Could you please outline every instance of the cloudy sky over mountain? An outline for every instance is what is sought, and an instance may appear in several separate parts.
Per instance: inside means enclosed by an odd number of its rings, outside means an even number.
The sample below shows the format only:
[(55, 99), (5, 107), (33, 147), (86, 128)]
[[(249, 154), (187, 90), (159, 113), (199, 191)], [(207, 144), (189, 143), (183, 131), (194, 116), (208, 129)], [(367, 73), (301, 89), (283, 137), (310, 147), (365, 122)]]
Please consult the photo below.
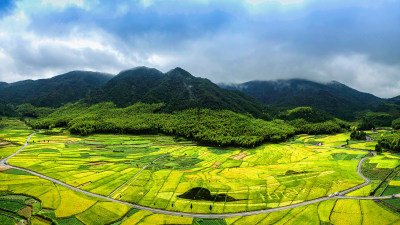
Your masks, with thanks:
[(400, 94), (400, 1), (396, 0), (216, 0), (123, 0), (119, 1), (101, 0), (0, 0), (0, 80), (9, 82), (25, 79), (35, 79), (52, 76), (72, 70), (90, 70), (113, 73), (117, 73), (122, 70), (143, 65), (156, 68), (165, 72), (177, 66), (184, 68), (196, 76), (206, 77), (215, 82), (242, 82), (256, 79), (261, 80), (296, 78), (304, 78), (317, 81), (325, 81), (336, 80), (362, 91), (370, 92), (381, 97), (392, 97)]

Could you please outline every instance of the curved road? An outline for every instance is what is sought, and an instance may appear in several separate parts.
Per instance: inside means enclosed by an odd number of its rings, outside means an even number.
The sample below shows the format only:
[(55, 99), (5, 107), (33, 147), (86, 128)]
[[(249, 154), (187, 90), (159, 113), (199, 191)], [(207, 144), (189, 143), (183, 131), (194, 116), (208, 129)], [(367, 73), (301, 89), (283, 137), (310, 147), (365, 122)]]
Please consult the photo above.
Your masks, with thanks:
[(21, 151), (28, 146), (29, 142), (29, 141), (34, 134), (35, 134), (37, 133), (32, 133), (27, 139), (25, 143), (21, 148), (11, 155), (1, 160), (0, 161), (0, 166), (3, 166), (8, 164), (7, 160), (12, 157), (16, 155)]
[[(137, 209), (142, 210), (149, 211), (155, 213), (178, 216), (192, 217), (197, 218), (226, 218), (233, 217), (254, 215), (273, 212), (294, 208), (328, 200), (333, 199), (350, 199), (369, 200), (388, 199), (393, 197), (391, 196), (380, 196), (376, 197), (374, 196), (362, 197), (348, 196), (344, 196), (345, 194), (367, 185), (372, 182), (364, 176), (361, 171), (362, 162), (369, 157), (362, 158), (359, 163), (357, 169), (357, 173), (364, 179), (364, 183), (351, 188), (340, 192), (337, 196), (329, 197), (323, 197), (299, 203), (275, 208), (252, 211), (235, 213), (213, 214), (192, 213), (188, 213), (158, 209), (152, 208), (131, 203), (111, 198), (110, 197), (97, 194), (86, 191), (67, 184), (61, 181), (47, 176), (31, 170), (7, 164), (7, 160), (17, 154), (21, 151), (27, 146), (30, 139), (35, 133), (32, 133), (28, 138), (24, 146), (20, 148), (17, 152), (0, 161), (0, 165), (7, 166), (14, 169), (27, 172), (31, 174), (58, 184), (67, 188), (84, 194), (118, 203), (130, 206)], [(396, 194), (395, 197), (400, 197), (400, 194)]]

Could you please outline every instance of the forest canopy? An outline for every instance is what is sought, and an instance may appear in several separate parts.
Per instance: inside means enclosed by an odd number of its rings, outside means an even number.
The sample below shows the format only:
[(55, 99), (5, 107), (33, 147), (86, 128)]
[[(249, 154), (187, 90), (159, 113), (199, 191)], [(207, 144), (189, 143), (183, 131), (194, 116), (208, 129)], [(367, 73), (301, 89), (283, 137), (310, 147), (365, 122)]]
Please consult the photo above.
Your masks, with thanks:
[(72, 134), (83, 135), (89, 135), (95, 133), (117, 133), (140, 134), (150, 134), (161, 133), (186, 137), (194, 140), (200, 143), (223, 146), (236, 146), (253, 147), (265, 142), (279, 142), (284, 141), (291, 137), (296, 133), (304, 133), (304, 131), (312, 133), (327, 133), (340, 132), (341, 126), (333, 120), (320, 123), (309, 123), (303, 119), (302, 126), (295, 126), (290, 123), (279, 120), (267, 121), (255, 118), (250, 115), (245, 115), (226, 110), (196, 109), (190, 109), (168, 113), (162, 112), (163, 103), (153, 104), (137, 103), (131, 106), (124, 108), (118, 108), (112, 103), (108, 102), (106, 103), (100, 103), (92, 106), (80, 103), (70, 104), (60, 108), (48, 116), (30, 121), (30, 125), (36, 129), (46, 129), (56, 127), (67, 127)]

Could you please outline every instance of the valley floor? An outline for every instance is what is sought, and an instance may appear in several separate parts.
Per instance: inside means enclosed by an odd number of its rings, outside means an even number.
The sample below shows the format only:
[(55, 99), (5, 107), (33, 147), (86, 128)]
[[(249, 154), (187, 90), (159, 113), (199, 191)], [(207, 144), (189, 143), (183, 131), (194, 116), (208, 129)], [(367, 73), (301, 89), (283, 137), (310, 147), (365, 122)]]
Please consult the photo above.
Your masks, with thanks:
[[(263, 145), (254, 149), (238, 148), (222, 148), (198, 146), (189, 141), (162, 135), (94, 135), (86, 137), (72, 136), (64, 132), (51, 135), (40, 132), (32, 136), (28, 146), (15, 156), (7, 160), (9, 164), (27, 169), (58, 180), (75, 188), (119, 200), (157, 209), (176, 212), (209, 214), (216, 215), (243, 212), (250, 212), (291, 205), (322, 197), (351, 188), (364, 182), (357, 172), (358, 162), (369, 152), (339, 148), (337, 146), (344, 145), (349, 137), (349, 133), (327, 136), (300, 135), (289, 143)], [(4, 169), (0, 174), (0, 224), (12, 224), (20, 220), (28, 220), (33, 224), (48, 224), (53, 222), (60, 224), (227, 224), (327, 224), (400, 224), (400, 216), (386, 209), (390, 203), (393, 212), (400, 203), (398, 198), (383, 200), (377, 203), (370, 200), (348, 199), (333, 199), (281, 211), (248, 216), (230, 217), (223, 219), (201, 219), (161, 214), (135, 209), (130, 206), (83, 194), (25, 172), (13, 169), (9, 170)], [(347, 195), (350, 196), (366, 196), (377, 187), (375, 196), (385, 196), (400, 193), (400, 178), (395, 167), (399, 165), (400, 156), (393, 154), (384, 154), (364, 160), (362, 172), (372, 183)], [(0, 158), (4, 158), (17, 151), (33, 131), (17, 121), (10, 121), (11, 125), (0, 131), (1, 146)], [(374, 142), (359, 143), (353, 142), (347, 147), (369, 150)], [(32, 213), (28, 216), (19, 211), (28, 207)], [(9, 205), (10, 199), (19, 199)], [(192, 189), (198, 192), (189, 196)], [(199, 192), (197, 187), (207, 191)]]

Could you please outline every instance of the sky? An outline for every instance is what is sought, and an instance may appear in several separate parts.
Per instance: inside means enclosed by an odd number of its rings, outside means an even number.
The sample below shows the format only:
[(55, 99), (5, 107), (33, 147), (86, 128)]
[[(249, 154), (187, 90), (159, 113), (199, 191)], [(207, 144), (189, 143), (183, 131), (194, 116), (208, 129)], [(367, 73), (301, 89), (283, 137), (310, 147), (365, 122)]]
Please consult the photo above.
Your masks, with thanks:
[(120, 71), (139, 66), (153, 67), (165, 72), (179, 66), (195, 76), (207, 78), (216, 83), (238, 83), (254, 80), (270, 80), (296, 78), (302, 78), (320, 82), (338, 81), (358, 90), (371, 93), (386, 98), (400, 95), (400, 0), (213, 0), (51, 0), (0, 0), (0, 80), (8, 82), (29, 79), (47, 78), (73, 70), (88, 70), (116, 74)]

